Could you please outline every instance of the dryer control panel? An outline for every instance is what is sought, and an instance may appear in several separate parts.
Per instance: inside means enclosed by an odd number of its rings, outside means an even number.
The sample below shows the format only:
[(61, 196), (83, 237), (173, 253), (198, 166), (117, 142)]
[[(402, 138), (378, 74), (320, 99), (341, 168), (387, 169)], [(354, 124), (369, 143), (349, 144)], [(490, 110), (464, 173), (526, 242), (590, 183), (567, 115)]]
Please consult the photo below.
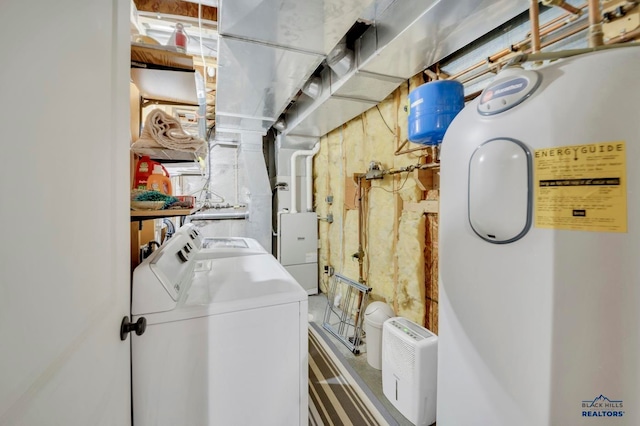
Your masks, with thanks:
[(179, 229), (174, 235), (134, 270), (132, 292), (132, 314), (138, 315), (169, 310), (174, 308), (181, 295), (186, 291), (196, 263), (196, 256), (200, 251), (202, 240), (200, 234), (193, 225), (189, 224)]

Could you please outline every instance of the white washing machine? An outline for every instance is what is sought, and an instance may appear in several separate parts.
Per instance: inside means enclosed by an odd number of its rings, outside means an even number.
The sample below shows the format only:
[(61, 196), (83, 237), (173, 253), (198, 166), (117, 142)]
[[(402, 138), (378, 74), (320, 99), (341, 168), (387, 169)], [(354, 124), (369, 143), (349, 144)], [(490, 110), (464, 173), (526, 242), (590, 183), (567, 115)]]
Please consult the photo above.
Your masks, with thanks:
[(307, 294), (283, 267), (254, 240), (242, 238), (201, 239), (193, 226), (187, 225), (134, 270), (132, 296), (132, 321), (145, 317), (147, 325), (146, 332), (132, 339), (133, 418), (135, 426), (154, 425), (300, 425), (308, 423), (308, 385)]

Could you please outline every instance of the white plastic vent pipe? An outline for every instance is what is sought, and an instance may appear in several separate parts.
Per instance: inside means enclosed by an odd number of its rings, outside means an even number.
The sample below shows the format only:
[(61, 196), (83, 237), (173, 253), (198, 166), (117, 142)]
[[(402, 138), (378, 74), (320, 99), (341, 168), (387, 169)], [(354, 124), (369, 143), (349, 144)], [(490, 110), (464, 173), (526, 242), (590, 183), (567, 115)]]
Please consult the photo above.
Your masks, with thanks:
[(320, 144), (318, 141), (311, 150), (301, 150), (293, 153), (290, 160), (291, 178), (290, 186), (291, 196), (291, 206), (290, 213), (294, 214), (297, 213), (297, 168), (296, 163), (298, 157), (307, 156), (306, 165), (306, 182), (307, 192), (306, 196), (307, 204), (307, 210), (311, 212), (312, 208), (312, 158), (319, 152)]
[(313, 211), (313, 159), (315, 155), (319, 150), (319, 143), (317, 143), (313, 151), (314, 153), (306, 157), (306, 211), (309, 212)]

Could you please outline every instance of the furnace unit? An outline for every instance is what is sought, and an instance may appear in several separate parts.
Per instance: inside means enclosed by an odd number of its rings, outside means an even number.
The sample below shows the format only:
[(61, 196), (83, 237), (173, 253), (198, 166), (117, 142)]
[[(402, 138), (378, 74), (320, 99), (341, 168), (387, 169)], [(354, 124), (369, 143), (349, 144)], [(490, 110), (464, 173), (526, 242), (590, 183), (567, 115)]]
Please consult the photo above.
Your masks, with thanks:
[(287, 271), (296, 279), (309, 295), (318, 294), (318, 221), (316, 212), (307, 212), (303, 213), (288, 213), (279, 215), (278, 258)]

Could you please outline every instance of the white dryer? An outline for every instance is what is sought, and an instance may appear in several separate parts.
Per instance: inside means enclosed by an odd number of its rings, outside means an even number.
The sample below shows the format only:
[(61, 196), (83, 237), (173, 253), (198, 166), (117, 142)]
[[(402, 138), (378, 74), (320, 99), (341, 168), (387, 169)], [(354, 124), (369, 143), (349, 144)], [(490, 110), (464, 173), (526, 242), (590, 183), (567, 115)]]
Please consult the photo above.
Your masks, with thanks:
[(187, 224), (134, 271), (132, 295), (132, 321), (145, 317), (147, 325), (145, 333), (132, 339), (133, 416), (135, 425), (300, 425), (308, 423), (308, 386), (307, 293), (275, 259), (251, 239), (201, 239), (194, 227)]

